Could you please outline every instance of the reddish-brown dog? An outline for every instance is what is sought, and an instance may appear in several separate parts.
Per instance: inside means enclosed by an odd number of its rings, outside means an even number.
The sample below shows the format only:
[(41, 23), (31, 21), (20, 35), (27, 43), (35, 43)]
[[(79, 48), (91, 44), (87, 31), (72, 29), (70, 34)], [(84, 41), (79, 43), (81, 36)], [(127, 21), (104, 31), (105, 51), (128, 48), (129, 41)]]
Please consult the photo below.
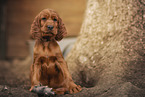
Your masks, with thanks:
[(72, 78), (68, 70), (67, 64), (66, 63), (64, 59), (61, 51), (59, 46), (56, 41), (59, 41), (67, 34), (66, 29), (61, 19), (57, 13), (53, 10), (49, 9), (44, 9), (36, 16), (31, 26), (31, 30), (30, 32), (32, 36), (32, 38), (36, 39), (36, 42), (34, 48), (34, 58), (33, 63), (31, 66), (31, 72), (30, 76), (31, 80), (31, 87), (30, 91), (35, 87), (33, 86), (38, 85), (40, 84), (48, 86), (52, 88), (56, 93), (57, 94), (63, 94), (68, 91), (70, 93), (76, 93), (80, 91), (81, 91), (81, 87), (73, 82)]

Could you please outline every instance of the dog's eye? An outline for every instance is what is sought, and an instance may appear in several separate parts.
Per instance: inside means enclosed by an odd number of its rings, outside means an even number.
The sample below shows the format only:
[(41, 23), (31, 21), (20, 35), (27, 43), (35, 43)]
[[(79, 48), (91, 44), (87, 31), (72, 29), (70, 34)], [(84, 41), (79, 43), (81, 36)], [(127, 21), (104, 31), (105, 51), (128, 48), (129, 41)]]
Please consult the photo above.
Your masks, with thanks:
[(42, 20), (46, 20), (45, 16), (44, 18), (43, 16)]
[(57, 21), (57, 19), (55, 18), (52, 20)]

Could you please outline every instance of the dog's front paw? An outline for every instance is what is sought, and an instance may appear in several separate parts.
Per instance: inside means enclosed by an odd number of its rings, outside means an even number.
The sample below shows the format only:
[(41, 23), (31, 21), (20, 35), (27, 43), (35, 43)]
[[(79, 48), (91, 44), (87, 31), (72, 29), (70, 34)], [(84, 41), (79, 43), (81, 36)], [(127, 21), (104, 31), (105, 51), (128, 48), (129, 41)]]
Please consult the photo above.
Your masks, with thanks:
[(68, 89), (66, 88), (56, 88), (58, 89), (53, 89), (53, 91), (57, 94), (68, 94)]
[(73, 84), (75, 85), (70, 86), (69, 91), (70, 94), (76, 93), (81, 91), (82, 89), (80, 85)]

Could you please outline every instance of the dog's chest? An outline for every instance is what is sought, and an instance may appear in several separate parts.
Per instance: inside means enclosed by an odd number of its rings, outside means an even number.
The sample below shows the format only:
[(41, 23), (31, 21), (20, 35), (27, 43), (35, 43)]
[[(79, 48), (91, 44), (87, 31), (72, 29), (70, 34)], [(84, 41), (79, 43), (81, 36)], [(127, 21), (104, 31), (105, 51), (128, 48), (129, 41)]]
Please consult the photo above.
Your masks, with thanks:
[(51, 56), (55, 56), (56, 55), (56, 51), (54, 47), (54, 49), (51, 47), (43, 47), (43, 54), (47, 57)]
[(48, 57), (51, 56), (55, 56), (56, 54), (56, 49), (54, 47), (50, 46), (44, 46), (42, 49), (43, 54), (42, 52), (42, 54)]
[(34, 53), (38, 55), (49, 57), (51, 56), (55, 56), (58, 52), (58, 50), (56, 46), (52, 44), (47, 45), (47, 44), (43, 45), (36, 45), (36, 47), (34, 49)]

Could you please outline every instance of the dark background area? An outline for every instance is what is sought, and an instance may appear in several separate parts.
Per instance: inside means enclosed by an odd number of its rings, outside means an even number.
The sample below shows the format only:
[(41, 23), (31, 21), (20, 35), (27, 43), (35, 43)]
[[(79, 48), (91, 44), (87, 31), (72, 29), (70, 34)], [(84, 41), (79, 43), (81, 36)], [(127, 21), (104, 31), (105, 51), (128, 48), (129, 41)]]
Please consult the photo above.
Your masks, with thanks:
[(28, 41), (30, 38), (29, 33), (30, 27), (36, 15), (42, 10), (46, 8), (50, 8), (56, 10), (59, 14), (63, 21), (66, 26), (68, 33), (67, 37), (76, 36), (78, 35), (82, 22), (84, 14), (86, 4), (86, 0), (42, 0), (44, 1), (36, 0), (0, 0), (0, 59), (12, 59), (16, 58), (23, 59), (27, 56), (29, 55), (29, 45)]

